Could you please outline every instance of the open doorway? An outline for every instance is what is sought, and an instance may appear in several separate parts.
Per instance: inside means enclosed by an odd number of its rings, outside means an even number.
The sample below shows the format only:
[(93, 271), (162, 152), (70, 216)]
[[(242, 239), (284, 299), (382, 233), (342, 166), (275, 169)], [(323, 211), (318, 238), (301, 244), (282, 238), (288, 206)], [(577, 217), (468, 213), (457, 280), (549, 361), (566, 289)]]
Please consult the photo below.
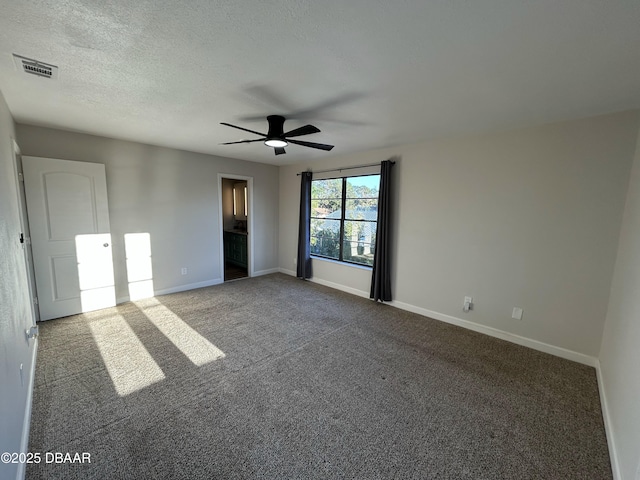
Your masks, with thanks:
[(219, 184), (221, 195), (222, 265), (224, 282), (250, 277), (252, 272), (251, 251), (252, 237), (251, 224), (251, 208), (252, 178), (232, 175), (220, 175)]

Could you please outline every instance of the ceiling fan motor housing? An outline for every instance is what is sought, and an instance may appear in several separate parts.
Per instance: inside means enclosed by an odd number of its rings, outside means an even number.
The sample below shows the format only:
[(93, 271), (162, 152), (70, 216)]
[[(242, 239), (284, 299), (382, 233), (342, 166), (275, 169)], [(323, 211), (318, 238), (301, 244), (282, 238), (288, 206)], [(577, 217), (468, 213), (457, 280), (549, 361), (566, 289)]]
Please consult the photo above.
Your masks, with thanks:
[(267, 118), (269, 129), (267, 135), (267, 139), (284, 139), (284, 132), (283, 127), (285, 119), (283, 116), (277, 115), (269, 115)]

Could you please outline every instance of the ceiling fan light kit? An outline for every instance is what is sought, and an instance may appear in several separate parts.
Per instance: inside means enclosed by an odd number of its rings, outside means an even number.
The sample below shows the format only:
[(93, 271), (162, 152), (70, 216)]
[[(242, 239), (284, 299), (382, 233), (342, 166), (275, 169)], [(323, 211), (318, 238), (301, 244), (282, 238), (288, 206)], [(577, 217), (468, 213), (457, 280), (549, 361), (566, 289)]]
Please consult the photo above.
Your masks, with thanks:
[(286, 147), (289, 143), (284, 140), (283, 140), (275, 138), (271, 138), (266, 140), (265, 140), (264, 144), (270, 147)]
[(285, 133), (283, 128), (285, 117), (278, 115), (269, 115), (267, 119), (269, 126), (268, 133), (266, 134), (234, 125), (224, 122), (220, 123), (224, 125), (258, 135), (262, 138), (223, 143), (223, 145), (246, 143), (251, 143), (259, 141), (263, 141), (266, 146), (273, 147), (275, 155), (286, 154), (284, 148), (290, 144), (294, 144), (307, 147), (329, 151), (335, 146), (323, 144), (290, 139), (294, 137), (321, 132), (318, 128), (312, 125), (307, 125), (295, 129)]

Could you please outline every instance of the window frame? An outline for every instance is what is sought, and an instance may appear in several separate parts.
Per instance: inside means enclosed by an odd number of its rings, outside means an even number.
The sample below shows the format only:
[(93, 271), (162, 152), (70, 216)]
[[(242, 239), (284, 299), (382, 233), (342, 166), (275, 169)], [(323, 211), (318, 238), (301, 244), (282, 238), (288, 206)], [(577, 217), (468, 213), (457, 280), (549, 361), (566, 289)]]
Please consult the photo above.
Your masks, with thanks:
[[(331, 220), (339, 220), (340, 224), (339, 231), (338, 254), (338, 258), (328, 256), (314, 253), (309, 254), (313, 257), (346, 264), (369, 269), (373, 269), (373, 265), (356, 262), (344, 259), (343, 250), (344, 252), (344, 234), (346, 221), (372, 223), (376, 225), (376, 236), (378, 220), (352, 219), (346, 219), (347, 188), (347, 183), (348, 179), (353, 178), (377, 176), (380, 177), (380, 173), (364, 173), (366, 174), (330, 177), (319, 179), (312, 179), (312, 184), (314, 181), (333, 180), (340, 179), (342, 183), (341, 194), (341, 198), (340, 219), (328, 219)], [(313, 219), (323, 220), (327, 220), (326, 218), (314, 217), (311, 210), (314, 198), (311, 196), (309, 219), (310, 224)], [(379, 199), (379, 183), (378, 186), (378, 193), (377, 202)], [(311, 233), (311, 225), (309, 225), (309, 230)], [(355, 198), (351, 200), (356, 200), (359, 198)], [(376, 203), (376, 210), (378, 206)]]

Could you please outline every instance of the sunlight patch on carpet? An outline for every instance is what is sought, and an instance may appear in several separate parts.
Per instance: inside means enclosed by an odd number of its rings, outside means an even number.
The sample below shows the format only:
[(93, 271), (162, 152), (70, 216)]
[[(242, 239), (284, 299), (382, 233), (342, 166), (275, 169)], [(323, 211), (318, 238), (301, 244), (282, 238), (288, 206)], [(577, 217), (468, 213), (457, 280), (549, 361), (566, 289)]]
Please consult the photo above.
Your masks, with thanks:
[(149, 320), (196, 366), (202, 366), (221, 358), (225, 357), (225, 353), (192, 328), (173, 312), (154, 298), (150, 298), (135, 303)]
[(120, 314), (100, 319), (95, 319), (87, 322), (111, 379), (118, 395), (125, 396), (140, 390), (164, 379), (165, 375), (126, 321)]

